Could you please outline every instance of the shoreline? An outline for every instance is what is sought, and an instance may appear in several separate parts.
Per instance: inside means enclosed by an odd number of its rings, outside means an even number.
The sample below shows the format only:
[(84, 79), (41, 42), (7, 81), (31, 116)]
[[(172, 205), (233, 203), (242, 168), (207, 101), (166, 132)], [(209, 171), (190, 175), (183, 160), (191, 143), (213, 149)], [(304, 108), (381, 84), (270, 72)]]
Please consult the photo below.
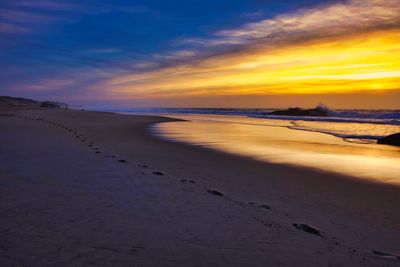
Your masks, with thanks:
[[(58, 231), (81, 237), (77, 250), (71, 246), (77, 239), (70, 241), (55, 239), (45, 231), (41, 233), (45, 239), (70, 248), (68, 253), (62, 249), (55, 254), (53, 261), (67, 267), (67, 262), (78, 265), (99, 258), (115, 261), (123, 266), (134, 263), (144, 266), (160, 263), (170, 266), (181, 264), (192, 266), (214, 265), (251, 266), (270, 264), (289, 266), (301, 262), (310, 266), (332, 265), (373, 266), (395, 266), (399, 261), (371, 253), (375, 250), (391, 254), (398, 248), (396, 236), (400, 236), (399, 187), (354, 179), (339, 175), (281, 164), (270, 164), (205, 148), (165, 141), (149, 134), (148, 125), (171, 120), (167, 118), (111, 114), (89, 111), (33, 110), (16, 112), (47, 121), (56, 122), (68, 129), (41, 121), (0, 116), (0, 123), (6, 130), (1, 133), (3, 140), (17, 140), (21, 142), (8, 143), (0, 154), (3, 163), (0, 172), (2, 191), (5, 200), (1, 207), (3, 214), (8, 211), (11, 215), (0, 220), (11, 230), (0, 235), (4, 241), (0, 244), (10, 248), (0, 253), (0, 262), (15, 262), (15, 257), (23, 249), (32, 249), (31, 254), (41, 255), (34, 247), (42, 241), (36, 235), (30, 244), (23, 244), (22, 237), (32, 230), (29, 225), (39, 216), (44, 225), (50, 225)], [(50, 186), (61, 192), (60, 196), (42, 194), (43, 202), (26, 204), (26, 189), (43, 193)], [(55, 224), (55, 204), (64, 211), (60, 213), (79, 222), (81, 215), (86, 219), (79, 225), (88, 232), (75, 233), (79, 227), (73, 223)], [(125, 252), (125, 243), (130, 239), (137, 239), (137, 248), (133, 256), (128, 253), (117, 259), (112, 249)], [(305, 223), (321, 230), (323, 238), (315, 237), (292, 226), (297, 223)], [(31, 260), (26, 251), (19, 256), (32, 265), (50, 266), (46, 259)], [(17, 129), (29, 129), (35, 141), (21, 139), (24, 135)], [(83, 205), (91, 212), (69, 210), (69, 205), (78, 207), (82, 206), (81, 198), (87, 198)], [(44, 176), (60, 176), (64, 186), (60, 187), (52, 177), (45, 181), (39, 180)], [(42, 154), (41, 159), (33, 157), (24, 158), (24, 153)], [(86, 140), (72, 136), (70, 130), (82, 134)], [(224, 194), (220, 197), (210, 194), (207, 190), (215, 190)], [(70, 156), (58, 155), (51, 159), (51, 152), (59, 152)], [(79, 250), (87, 251), (81, 258), (76, 258)], [(268, 210), (248, 203), (268, 205)], [(30, 215), (14, 210), (19, 206)], [(105, 208), (105, 202), (112, 202), (113, 207)], [(93, 224), (99, 231), (99, 235), (92, 231)], [(33, 207), (42, 212), (32, 214)], [(118, 229), (125, 233), (127, 237), (121, 237)], [(98, 150), (91, 149), (90, 141)], [(160, 235), (165, 239), (158, 244)], [(44, 246), (47, 252), (52, 247)], [(107, 221), (107, 215), (114, 219)]]
[[(153, 134), (168, 141), (179, 142), (190, 144), (200, 147), (208, 147), (213, 150), (222, 151), (232, 154), (257, 160), (268, 163), (281, 164), (288, 166), (303, 167), (352, 177), (354, 179), (367, 179), (385, 183), (400, 185), (398, 175), (400, 168), (396, 167), (398, 163), (399, 149), (394, 147), (372, 144), (365, 144), (361, 145), (353, 142), (347, 142), (340, 138), (327, 134), (293, 129), (280, 125), (273, 125), (242, 117), (198, 115), (189, 115), (175, 116), (171, 118), (185, 119), (189, 122), (161, 123), (151, 126)], [(229, 129), (234, 129), (232, 133)]]
[[(255, 162), (262, 165), (270, 165), (285, 168), (291, 168), (295, 170), (304, 171), (316, 175), (325, 175), (332, 179), (346, 180), (353, 183), (359, 183), (374, 186), (380, 186), (392, 188), (392, 187), (400, 189), (400, 183), (390, 183), (363, 177), (358, 177), (336, 172), (310, 167), (300, 165), (293, 163), (288, 163), (268, 162), (256, 158), (228, 152), (207, 146), (198, 145), (168, 137), (154, 129), (159, 124), (173, 122), (187, 122), (187, 119), (177, 118), (172, 115), (171, 117), (167, 115), (134, 114), (102, 111), (96, 111), (92, 110), (91, 112), (107, 113), (111, 114), (129, 116), (142, 116), (157, 120), (157, 121), (149, 123), (144, 127), (145, 134), (150, 138), (163, 141), (164, 142), (176, 144), (180, 146), (188, 146), (196, 150), (203, 150), (207, 153), (217, 154), (223, 157), (233, 157), (241, 161), (246, 161)], [(355, 143), (353, 142), (347, 141), (340, 137), (329, 133), (315, 132), (318, 133), (329, 135), (349, 143)], [(273, 127), (281, 127), (289, 129), (287, 130), (300, 131), (307, 131), (309, 130), (296, 129), (292, 129), (285, 126), (270, 126)], [(158, 121), (161, 118), (167, 121)], [(226, 116), (224, 115), (216, 115), (219, 116)], [(394, 146), (393, 149), (397, 149)]]

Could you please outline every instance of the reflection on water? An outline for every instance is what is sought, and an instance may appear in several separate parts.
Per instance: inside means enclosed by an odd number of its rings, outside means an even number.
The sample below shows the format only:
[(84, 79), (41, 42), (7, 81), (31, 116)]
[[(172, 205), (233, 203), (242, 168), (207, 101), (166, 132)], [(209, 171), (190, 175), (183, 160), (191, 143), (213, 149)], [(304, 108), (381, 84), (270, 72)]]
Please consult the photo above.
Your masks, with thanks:
[(381, 181), (400, 184), (400, 149), (395, 147), (372, 144), (360, 144), (346, 142), (340, 138), (330, 135), (317, 132), (289, 129), (288, 126), (294, 126), (288, 121), (283, 121), (241, 117), (227, 116), (199, 115), (181, 115), (177, 116), (168, 116), (188, 120), (183, 122), (175, 122), (161, 123), (154, 126), (155, 133), (170, 140), (181, 141), (197, 145), (209, 147), (231, 153), (238, 154), (270, 162), (293, 164), (321, 169), (340, 173), (362, 178), (368, 178)]
[(343, 122), (339, 122), (317, 121), (319, 122), (311, 121), (293, 121), (291, 128), (295, 129), (313, 131), (332, 134), (339, 137), (348, 138), (354, 137), (360, 139), (378, 139), (385, 136), (399, 132), (400, 132), (400, 125), (380, 124), (365, 123)]

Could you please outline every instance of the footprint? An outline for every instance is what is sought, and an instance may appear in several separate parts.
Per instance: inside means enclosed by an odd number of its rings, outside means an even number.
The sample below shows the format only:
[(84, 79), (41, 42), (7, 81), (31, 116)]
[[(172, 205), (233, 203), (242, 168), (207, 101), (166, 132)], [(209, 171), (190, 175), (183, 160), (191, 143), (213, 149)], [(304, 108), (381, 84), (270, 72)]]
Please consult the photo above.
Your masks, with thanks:
[(192, 184), (195, 184), (195, 181), (192, 180), (182, 179), (181, 178), (180, 182), (188, 182)]
[(129, 251), (133, 253), (138, 252), (140, 250), (142, 250), (146, 248), (142, 246), (131, 246), (130, 250)]
[(399, 255), (395, 255), (379, 251), (373, 250), (372, 249), (372, 253), (379, 256), (383, 258), (390, 259), (392, 259), (400, 261), (400, 257)]
[(125, 163), (126, 163), (128, 162), (122, 159), (121, 159), (119, 160), (118, 161), (118, 162)]
[(306, 224), (293, 224), (294, 227), (307, 233), (316, 235), (321, 236), (322, 236), (319, 230), (317, 230), (317, 229)]
[(138, 166), (142, 168), (148, 168), (148, 166), (144, 164), (139, 164)]
[(207, 192), (214, 195), (218, 196), (222, 196), (225, 195), (221, 192), (216, 190), (210, 189), (208, 189)]
[(157, 175), (162, 176), (165, 174), (163, 173), (158, 171), (154, 171), (153, 174)]
[(261, 208), (266, 209), (271, 209), (268, 205), (260, 203), (254, 202), (248, 202), (248, 204), (252, 206)]

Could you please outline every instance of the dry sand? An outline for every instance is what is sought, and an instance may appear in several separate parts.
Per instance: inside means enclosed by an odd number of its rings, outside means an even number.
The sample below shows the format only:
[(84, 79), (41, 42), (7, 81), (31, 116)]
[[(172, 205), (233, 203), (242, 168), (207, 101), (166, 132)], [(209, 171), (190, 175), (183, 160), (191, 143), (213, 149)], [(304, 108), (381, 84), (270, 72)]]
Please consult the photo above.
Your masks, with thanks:
[[(170, 121), (160, 117), (132, 116), (86, 111), (2, 109), (0, 116), (0, 266), (400, 266), (400, 258), (381, 253), (400, 255), (400, 188), (296, 167), (266, 163), (196, 147), (160, 140), (147, 134), (147, 126), (153, 123)], [(319, 230), (322, 236), (299, 230), (292, 224), (307, 224)]]

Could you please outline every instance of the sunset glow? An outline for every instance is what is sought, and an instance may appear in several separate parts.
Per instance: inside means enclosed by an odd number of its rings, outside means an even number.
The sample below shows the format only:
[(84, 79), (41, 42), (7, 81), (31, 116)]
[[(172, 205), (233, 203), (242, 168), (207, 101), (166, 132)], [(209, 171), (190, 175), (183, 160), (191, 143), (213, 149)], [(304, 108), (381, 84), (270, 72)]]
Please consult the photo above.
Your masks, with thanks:
[[(61, 1), (57, 4), (50, 4), (46, 1), (21, 4), (7, 0), (3, 8), (0, 4), (0, 64), (5, 71), (1, 75), (3, 94), (29, 96), (35, 98), (57, 98), (63, 101), (70, 101), (98, 105), (99, 101), (110, 106), (163, 107), (260, 107), (313, 106), (321, 102), (333, 108), (378, 108), (400, 109), (400, 4), (398, 0), (297, 1), (248, 3), (239, 0), (216, 6), (211, 0), (195, 6), (192, 2), (163, 4), (158, 1), (151, 1), (144, 5), (129, 5), (124, 1), (113, 4), (99, 0), (99, 9), (84, 3)], [(230, 6), (231, 11), (226, 10), (225, 5)], [(58, 18), (58, 12), (66, 17)]]
[(357, 267), (396, 266), (400, 259), (400, 0), (0, 0), (0, 226), (0, 266), (183, 266), (187, 267), (206, 266), (250, 267), (265, 266), (346, 266)]
[(119, 77), (110, 81), (110, 85), (115, 91), (129, 95), (154, 96), (172, 97), (176, 95), (198, 95), (209, 94), (213, 95), (259, 94), (286, 94), (290, 93), (301, 94), (320, 93), (394, 90), (400, 88), (400, 30), (375, 32), (353, 36), (344, 36), (296, 45), (288, 45), (278, 48), (267, 47), (251, 50), (236, 54), (223, 55), (205, 60), (198, 64), (167, 68), (156, 71)]

